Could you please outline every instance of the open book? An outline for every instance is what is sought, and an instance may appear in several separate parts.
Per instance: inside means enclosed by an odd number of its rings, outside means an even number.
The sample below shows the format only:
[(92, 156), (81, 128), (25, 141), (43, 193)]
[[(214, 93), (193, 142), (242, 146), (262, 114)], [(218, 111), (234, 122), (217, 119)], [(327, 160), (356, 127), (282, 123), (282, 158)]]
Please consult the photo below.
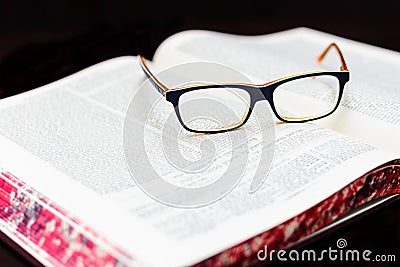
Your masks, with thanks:
[(301, 124), (276, 124), (276, 149), (274, 161), (268, 178), (255, 194), (248, 194), (248, 181), (243, 181), (244, 186), (238, 186), (224, 198), (210, 205), (194, 209), (180, 209), (161, 204), (149, 197), (136, 186), (125, 163), (122, 140), (124, 119), (130, 100), (145, 78), (136, 56), (120, 57), (103, 62), (46, 86), (0, 101), (0, 177), (0, 230), (44, 264), (55, 266), (118, 266), (133, 265), (154, 266), (221, 265), (246, 264), (257, 261), (256, 253), (266, 245), (272, 248), (283, 248), (322, 228), (351, 209), (374, 197), (400, 191), (400, 138), (400, 77), (397, 72), (400, 67), (400, 54), (308, 29), (301, 28), (263, 36), (248, 37), (201, 31), (189, 31), (175, 34), (160, 45), (151, 64), (153, 68), (160, 70), (186, 62), (203, 61), (217, 62), (233, 67), (260, 83), (294, 73), (318, 69), (315, 58), (331, 41), (339, 44), (346, 58), (352, 79), (346, 86), (341, 105), (335, 113), (319, 121)]

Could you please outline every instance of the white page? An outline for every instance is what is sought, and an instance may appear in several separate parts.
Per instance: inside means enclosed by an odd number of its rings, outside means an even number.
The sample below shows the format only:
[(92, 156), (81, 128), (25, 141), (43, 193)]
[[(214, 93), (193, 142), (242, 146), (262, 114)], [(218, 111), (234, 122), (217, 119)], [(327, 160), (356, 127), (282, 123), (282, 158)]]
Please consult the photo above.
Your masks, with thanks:
[(154, 60), (162, 68), (186, 62), (197, 61), (212, 61), (228, 65), (241, 71), (259, 83), (263, 83), (288, 75), (304, 72), (324, 69), (331, 70), (339, 70), (340, 62), (335, 51), (330, 51), (326, 60), (320, 66), (315, 60), (330, 42), (336, 42), (342, 50), (350, 72), (350, 79), (345, 88), (340, 108), (332, 115), (315, 123), (363, 141), (369, 144), (395, 152), (400, 156), (400, 140), (396, 137), (400, 136), (400, 77), (398, 73), (400, 66), (400, 54), (395, 52), (371, 46), (324, 33), (304, 28), (300, 28), (283, 32), (261, 36), (240, 36), (203, 31), (189, 31), (176, 34), (163, 42), (157, 51)]
[[(1, 143), (10, 153), (0, 155), (0, 166), (20, 177), (35, 188), (75, 214), (142, 262), (157, 266), (171, 266), (191, 264), (202, 260), (270, 228), (290, 218), (316, 204), (346, 185), (372, 168), (393, 158), (390, 154), (312, 124), (290, 125), (277, 125), (277, 154), (271, 174), (263, 186), (254, 194), (248, 194), (252, 166), (237, 188), (224, 199), (206, 207), (195, 209), (179, 209), (163, 205), (151, 199), (134, 185), (125, 165), (122, 150), (122, 131), (124, 115), (130, 97), (144, 77), (134, 57), (116, 59), (100, 64), (60, 81), (22, 95), (2, 100), (0, 104)], [(256, 151), (261, 142), (255, 138), (251, 143), (252, 151)]]
[[(132, 72), (137, 74), (139, 69), (136, 58), (132, 57), (123, 57), (110, 60), (48, 85), (16, 96), (0, 100), (0, 108), (3, 112), (2, 134), (0, 138), (0, 145), (5, 153), (0, 154), (0, 168), (11, 173), (82, 221), (81, 225), (72, 224), (80, 230), (87, 225), (112, 243), (106, 245), (100, 240), (100, 246), (104, 246), (122, 262), (128, 264), (138, 264), (139, 266), (158, 265), (162, 264), (164, 260), (171, 261), (169, 252), (159, 251), (160, 258), (154, 258), (153, 243), (156, 238), (160, 247), (168, 247), (172, 250), (176, 250), (175, 245), (146, 224), (142, 219), (121, 209), (119, 204), (102, 197), (107, 191), (120, 190), (122, 186), (133, 186), (117, 181), (118, 187), (112, 186), (108, 180), (112, 180), (114, 175), (110, 175), (110, 169), (118, 172), (118, 168), (109, 167), (105, 156), (114, 154), (115, 148), (108, 146), (104, 149), (89, 151), (94, 154), (78, 152), (79, 148), (88, 150), (93, 148), (84, 144), (88, 137), (99, 138), (100, 127), (93, 131), (93, 127), (87, 129), (73, 128), (71, 122), (89, 122), (81, 117), (85, 116), (98, 121), (93, 123), (88, 126), (112, 126), (109, 119), (102, 121), (98, 120), (99, 108), (95, 114), (89, 101), (85, 103), (87, 108), (84, 113), (79, 108), (71, 112), (71, 105), (80, 103), (79, 100), (99, 83), (103, 89), (110, 85), (105, 82), (109, 77), (120, 81), (117, 77), (124, 76), (134, 82), (140, 82), (144, 77), (140, 75), (131, 75)], [(79, 98), (68, 102), (67, 106), (60, 106), (64, 100), (75, 95), (71, 89), (76, 87), (76, 79), (80, 80), (79, 86), (82, 90)], [(118, 246), (133, 257), (133, 262), (114, 250), (112, 246)], [(129, 101), (129, 97), (124, 99), (121, 95), (113, 94), (114, 98), (107, 98), (107, 101)], [(124, 166), (122, 155), (117, 153), (119, 165)], [(99, 111), (103, 119), (113, 114)], [(78, 162), (75, 157), (82, 153), (83, 157)], [(80, 177), (80, 171), (84, 171), (85, 180)], [(102, 158), (104, 166), (99, 167), (98, 163)], [(61, 121), (66, 119), (65, 123), (71, 125), (63, 125)], [(121, 175), (121, 181), (128, 176)], [(72, 145), (76, 146), (71, 150), (67, 150)], [(89, 156), (98, 156), (98, 160)], [(123, 103), (117, 106), (124, 108)], [(10, 114), (9, 110), (17, 111)], [(119, 90), (122, 95), (125, 90)], [(43, 103), (37, 106), (33, 103)], [(56, 139), (62, 139), (62, 144)], [(101, 147), (101, 141), (96, 144)], [(118, 134), (112, 138), (119, 138)], [(112, 87), (117, 88), (116, 84)]]

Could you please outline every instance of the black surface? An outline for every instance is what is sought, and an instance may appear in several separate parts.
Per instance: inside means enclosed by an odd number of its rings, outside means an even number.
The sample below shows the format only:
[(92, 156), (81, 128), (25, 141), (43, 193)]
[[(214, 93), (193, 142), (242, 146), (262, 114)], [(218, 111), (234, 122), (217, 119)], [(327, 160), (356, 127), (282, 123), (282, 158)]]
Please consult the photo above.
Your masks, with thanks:
[[(400, 51), (400, 1), (378, 1), (364, 0), (342, 1), (271, 1), (267, 0), (221, 1), (204, 0), (200, 1), (128, 1), (124, 3), (117, 1), (94, 0), (82, 1), (0, 1), (0, 98), (16, 94), (52, 82), (103, 60), (122, 55), (135, 55), (139, 52), (150, 59), (158, 45), (167, 37), (174, 33), (187, 29), (199, 28), (241, 34), (264, 34), (300, 26), (305, 26), (394, 50)], [(345, 237), (355, 248), (364, 247), (385, 253), (399, 252), (399, 241), (400, 209), (397, 203), (335, 232), (332, 236), (314, 240), (316, 242), (307, 246), (321, 248), (329, 247), (340, 237)], [(0, 243), (0, 266), (30, 266), (30, 263), (24, 260), (4, 243)], [(391, 266), (380, 264), (376, 266)]]
[(18, 245), (4, 234), (4, 233), (0, 231), (0, 266), (7, 266), (11, 267), (15, 266), (26, 267), (39, 266), (43, 266), (38, 261), (27, 252)]

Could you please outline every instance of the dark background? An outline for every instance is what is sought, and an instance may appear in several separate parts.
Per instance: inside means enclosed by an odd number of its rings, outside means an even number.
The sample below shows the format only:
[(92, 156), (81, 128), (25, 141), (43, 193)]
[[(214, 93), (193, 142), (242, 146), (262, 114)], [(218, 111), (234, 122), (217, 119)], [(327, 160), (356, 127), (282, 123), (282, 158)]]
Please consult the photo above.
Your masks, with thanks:
[(157, 1), (146, 0), (121, 2), (100, 0), (62, 1), (47, 1), (43, 0), (27, 1), (18, 0), (8, 1), (0, 1), (0, 97), (4, 97), (43, 85), (101, 61), (121, 55), (135, 55), (140, 53), (150, 58), (159, 44), (167, 37), (182, 30), (196, 28), (248, 35), (269, 33), (299, 26), (305, 26), (394, 50), (400, 51), (400, 1), (366, 0), (339, 1), (319, 0), (305, 1), (269, 0), (219, 1), (215, 0)]
[[(0, 1), (0, 98), (26, 91), (59, 79), (101, 61), (117, 56), (142, 54), (150, 59), (159, 44), (167, 37), (177, 32), (188, 29), (205, 29), (246, 35), (265, 34), (301, 26), (309, 27), (400, 52), (400, 1), (380, 1), (364, 0), (340, 1), (314, 0), (310, 1), (264, 0), (226, 1), (209, 0), (165, 1), (159, 2), (146, 0), (125, 2), (97, 0), (77, 1), (15, 1)], [(373, 249), (392, 248), (386, 252), (398, 252), (400, 245), (399, 231), (400, 225), (398, 204), (397, 206), (354, 223), (345, 230), (338, 231), (334, 237), (322, 239), (318, 246), (327, 247), (344, 235), (350, 235), (351, 242)], [(0, 262), (7, 262), (7, 266), (23, 266), (27, 263), (4, 244), (0, 244)]]

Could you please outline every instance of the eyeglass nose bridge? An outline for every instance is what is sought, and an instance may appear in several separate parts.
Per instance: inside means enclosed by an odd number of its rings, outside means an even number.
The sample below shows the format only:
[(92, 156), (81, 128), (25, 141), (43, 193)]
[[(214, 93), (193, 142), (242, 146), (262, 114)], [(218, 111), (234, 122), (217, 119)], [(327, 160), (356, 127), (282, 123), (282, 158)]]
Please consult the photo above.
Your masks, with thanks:
[(271, 85), (265, 85), (267, 86), (262, 86), (254, 88), (252, 88), (251, 92), (249, 92), (251, 96), (251, 106), (254, 107), (254, 106), (257, 102), (266, 100), (271, 106), (273, 102), (273, 93), (276, 87), (277, 86)]
[(251, 97), (250, 108), (250, 112), (249, 116), (255, 108), (256, 103), (264, 101), (267, 101), (273, 113), (279, 118), (279, 116), (273, 102), (273, 93), (276, 88), (278, 85), (271, 84), (273, 85), (256, 86), (258, 87), (247, 88), (249, 93)]

